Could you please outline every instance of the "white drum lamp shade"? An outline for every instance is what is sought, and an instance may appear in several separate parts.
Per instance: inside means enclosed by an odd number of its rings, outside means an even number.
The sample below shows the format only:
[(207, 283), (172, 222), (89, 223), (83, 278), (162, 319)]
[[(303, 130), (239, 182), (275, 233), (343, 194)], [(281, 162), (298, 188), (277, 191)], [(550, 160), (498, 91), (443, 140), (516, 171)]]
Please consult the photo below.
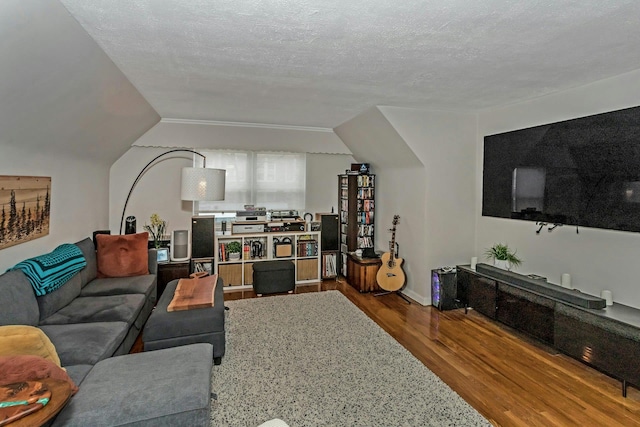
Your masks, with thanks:
[(182, 169), (181, 184), (181, 199), (189, 201), (216, 201), (225, 199), (225, 183), (226, 171), (222, 169), (186, 167)]

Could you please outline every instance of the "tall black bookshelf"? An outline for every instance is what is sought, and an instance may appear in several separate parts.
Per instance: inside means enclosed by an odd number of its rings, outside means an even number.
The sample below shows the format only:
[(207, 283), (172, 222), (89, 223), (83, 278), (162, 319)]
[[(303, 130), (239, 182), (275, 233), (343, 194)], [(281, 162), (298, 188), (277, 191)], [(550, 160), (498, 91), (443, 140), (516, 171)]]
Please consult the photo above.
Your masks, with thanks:
[(342, 275), (346, 275), (347, 253), (358, 249), (373, 248), (375, 239), (374, 213), (375, 209), (375, 174), (344, 174), (338, 176), (340, 235), (340, 271)]

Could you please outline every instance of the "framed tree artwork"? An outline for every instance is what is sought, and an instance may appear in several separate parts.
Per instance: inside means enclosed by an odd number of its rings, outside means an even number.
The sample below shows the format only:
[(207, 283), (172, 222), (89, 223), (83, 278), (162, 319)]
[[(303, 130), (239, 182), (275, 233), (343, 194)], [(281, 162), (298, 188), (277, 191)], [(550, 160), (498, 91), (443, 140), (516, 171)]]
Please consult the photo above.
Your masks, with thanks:
[(12, 246), (42, 237), (49, 234), (51, 197), (51, 177), (17, 176), (0, 175), (0, 249)]

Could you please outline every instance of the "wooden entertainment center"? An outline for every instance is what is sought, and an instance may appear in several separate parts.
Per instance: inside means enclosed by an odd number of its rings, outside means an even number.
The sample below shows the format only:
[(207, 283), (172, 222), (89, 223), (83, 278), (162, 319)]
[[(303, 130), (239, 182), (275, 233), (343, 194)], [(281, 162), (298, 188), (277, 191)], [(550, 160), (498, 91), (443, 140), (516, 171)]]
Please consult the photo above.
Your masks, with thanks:
[(622, 394), (626, 397), (627, 385), (640, 386), (640, 365), (637, 360), (640, 353), (640, 310), (617, 303), (605, 308), (604, 301), (600, 298), (538, 280), (483, 264), (477, 264), (476, 271), (465, 265), (457, 265), (457, 294), (462, 303), (489, 317), (534, 337), (622, 382)]

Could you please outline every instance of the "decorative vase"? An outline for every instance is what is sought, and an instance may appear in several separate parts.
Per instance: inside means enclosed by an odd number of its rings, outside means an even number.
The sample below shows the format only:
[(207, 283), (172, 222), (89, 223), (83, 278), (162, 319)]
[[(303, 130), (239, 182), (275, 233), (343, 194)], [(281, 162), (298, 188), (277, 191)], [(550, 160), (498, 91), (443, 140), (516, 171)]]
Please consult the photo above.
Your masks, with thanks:
[(508, 260), (502, 260), (494, 259), (494, 265), (495, 267), (509, 271), (510, 271), (511, 267), (511, 266)]

